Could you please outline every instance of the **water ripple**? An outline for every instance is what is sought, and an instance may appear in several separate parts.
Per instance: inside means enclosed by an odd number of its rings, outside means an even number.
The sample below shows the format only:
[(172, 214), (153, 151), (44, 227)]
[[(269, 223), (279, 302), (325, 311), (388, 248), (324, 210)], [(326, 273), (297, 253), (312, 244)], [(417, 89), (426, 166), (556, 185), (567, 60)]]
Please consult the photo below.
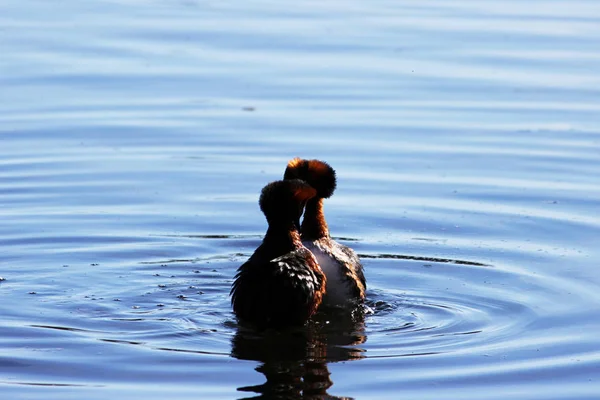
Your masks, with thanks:
[[(250, 2), (212, 1), (49, 2), (8, 0), (3, 3), (0, 121), (0, 306), (2, 395), (7, 398), (166, 398), (230, 398), (242, 396), (335, 398), (598, 399), (600, 295), (598, 289), (600, 176), (598, 3), (590, 0), (561, 1), (365, 1), (325, 2), (314, 0), (292, 5), (263, 0)], [(347, 312), (322, 309), (306, 327), (284, 332), (252, 332), (237, 325), (227, 296), (235, 272), (260, 243), (267, 224), (256, 202), (263, 184), (281, 178), (286, 161), (295, 156), (326, 159), (338, 171), (338, 190), (324, 205), (334, 238), (354, 248), (364, 263), (368, 284), (366, 306)]]

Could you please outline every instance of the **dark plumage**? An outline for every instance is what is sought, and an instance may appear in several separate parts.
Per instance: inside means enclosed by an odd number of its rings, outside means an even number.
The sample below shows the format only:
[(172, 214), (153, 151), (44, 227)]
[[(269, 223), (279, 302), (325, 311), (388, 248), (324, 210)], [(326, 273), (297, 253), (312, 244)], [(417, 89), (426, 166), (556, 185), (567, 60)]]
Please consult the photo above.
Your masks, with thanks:
[(302, 245), (298, 229), (298, 223), (306, 202), (316, 194), (316, 190), (300, 180), (289, 180), (272, 182), (263, 188), (259, 202), (261, 208), (267, 219), (269, 226), (262, 243), (246, 263), (239, 267), (231, 291), (233, 309), (240, 322), (252, 325), (260, 329), (271, 328), (279, 328), (302, 325), (315, 313), (322, 300), (326, 285), (326, 278), (313, 254)]

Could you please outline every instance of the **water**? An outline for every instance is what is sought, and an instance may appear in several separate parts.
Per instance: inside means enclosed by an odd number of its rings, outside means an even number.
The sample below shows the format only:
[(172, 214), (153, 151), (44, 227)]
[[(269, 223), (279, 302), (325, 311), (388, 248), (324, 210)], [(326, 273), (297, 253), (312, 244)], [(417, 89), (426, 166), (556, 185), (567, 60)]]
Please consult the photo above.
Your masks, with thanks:
[[(5, 399), (236, 398), (279, 395), (317, 397), (453, 399), (596, 399), (600, 397), (600, 291), (598, 238), (600, 233), (600, 89), (600, 6), (594, 1), (447, 1), (303, 2), (296, 4), (265, 1), (8, 1), (0, 14), (0, 218), (0, 350), (0, 389)], [(368, 282), (368, 304), (373, 313), (357, 319), (320, 315), (304, 330), (263, 335), (239, 329), (230, 309), (228, 293), (234, 272), (258, 245), (267, 226), (256, 204), (261, 186), (282, 176), (287, 160), (296, 156), (325, 159), (338, 171), (338, 190), (325, 206), (332, 234), (362, 255)]]

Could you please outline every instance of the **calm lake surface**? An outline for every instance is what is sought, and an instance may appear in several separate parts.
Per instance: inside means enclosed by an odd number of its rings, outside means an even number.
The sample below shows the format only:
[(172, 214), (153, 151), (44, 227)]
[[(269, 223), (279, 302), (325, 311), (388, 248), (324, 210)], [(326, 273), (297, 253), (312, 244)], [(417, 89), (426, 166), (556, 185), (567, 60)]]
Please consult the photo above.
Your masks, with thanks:
[[(0, 8), (0, 311), (0, 391), (2, 399), (226, 399), (255, 397), (393, 399), (599, 399), (600, 387), (600, 1), (493, 1), (222, 1), (180, 0), (75, 1), (5, 0)], [(235, 271), (260, 243), (267, 226), (256, 202), (264, 184), (281, 178), (287, 161), (294, 156), (327, 160), (338, 172), (338, 189), (325, 208), (332, 236), (359, 252), (366, 270), (369, 312), (362, 319), (319, 314), (307, 328), (292, 332), (259, 334), (238, 328), (227, 296)]]

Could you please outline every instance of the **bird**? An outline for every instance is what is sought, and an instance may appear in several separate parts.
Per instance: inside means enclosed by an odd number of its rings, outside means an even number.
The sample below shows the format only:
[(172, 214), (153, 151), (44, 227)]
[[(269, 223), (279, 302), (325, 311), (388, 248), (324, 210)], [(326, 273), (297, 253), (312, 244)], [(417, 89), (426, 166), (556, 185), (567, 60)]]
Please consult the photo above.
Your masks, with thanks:
[(307, 201), (316, 195), (316, 190), (302, 180), (279, 180), (267, 184), (262, 190), (259, 200), (259, 205), (268, 222), (268, 228), (262, 242), (247, 261), (238, 268), (230, 293), (233, 310), (241, 324), (252, 326), (260, 330), (272, 329), (281, 329), (304, 325), (320, 306), (326, 287), (326, 277), (313, 254), (302, 244), (299, 231), (299, 221)]
[(354, 250), (337, 242), (331, 238), (328, 226), (324, 214), (323, 207), (324, 199), (331, 197), (336, 189), (336, 174), (334, 169), (326, 162), (314, 159), (310, 160), (298, 158), (294, 158), (288, 162), (284, 175), (284, 180), (302, 179), (316, 190), (316, 195), (308, 200), (305, 209), (304, 216), (300, 230), (302, 242), (315, 256), (327, 278), (326, 293), (323, 304), (329, 306), (340, 307), (362, 303), (366, 296), (366, 280), (361, 262)]

